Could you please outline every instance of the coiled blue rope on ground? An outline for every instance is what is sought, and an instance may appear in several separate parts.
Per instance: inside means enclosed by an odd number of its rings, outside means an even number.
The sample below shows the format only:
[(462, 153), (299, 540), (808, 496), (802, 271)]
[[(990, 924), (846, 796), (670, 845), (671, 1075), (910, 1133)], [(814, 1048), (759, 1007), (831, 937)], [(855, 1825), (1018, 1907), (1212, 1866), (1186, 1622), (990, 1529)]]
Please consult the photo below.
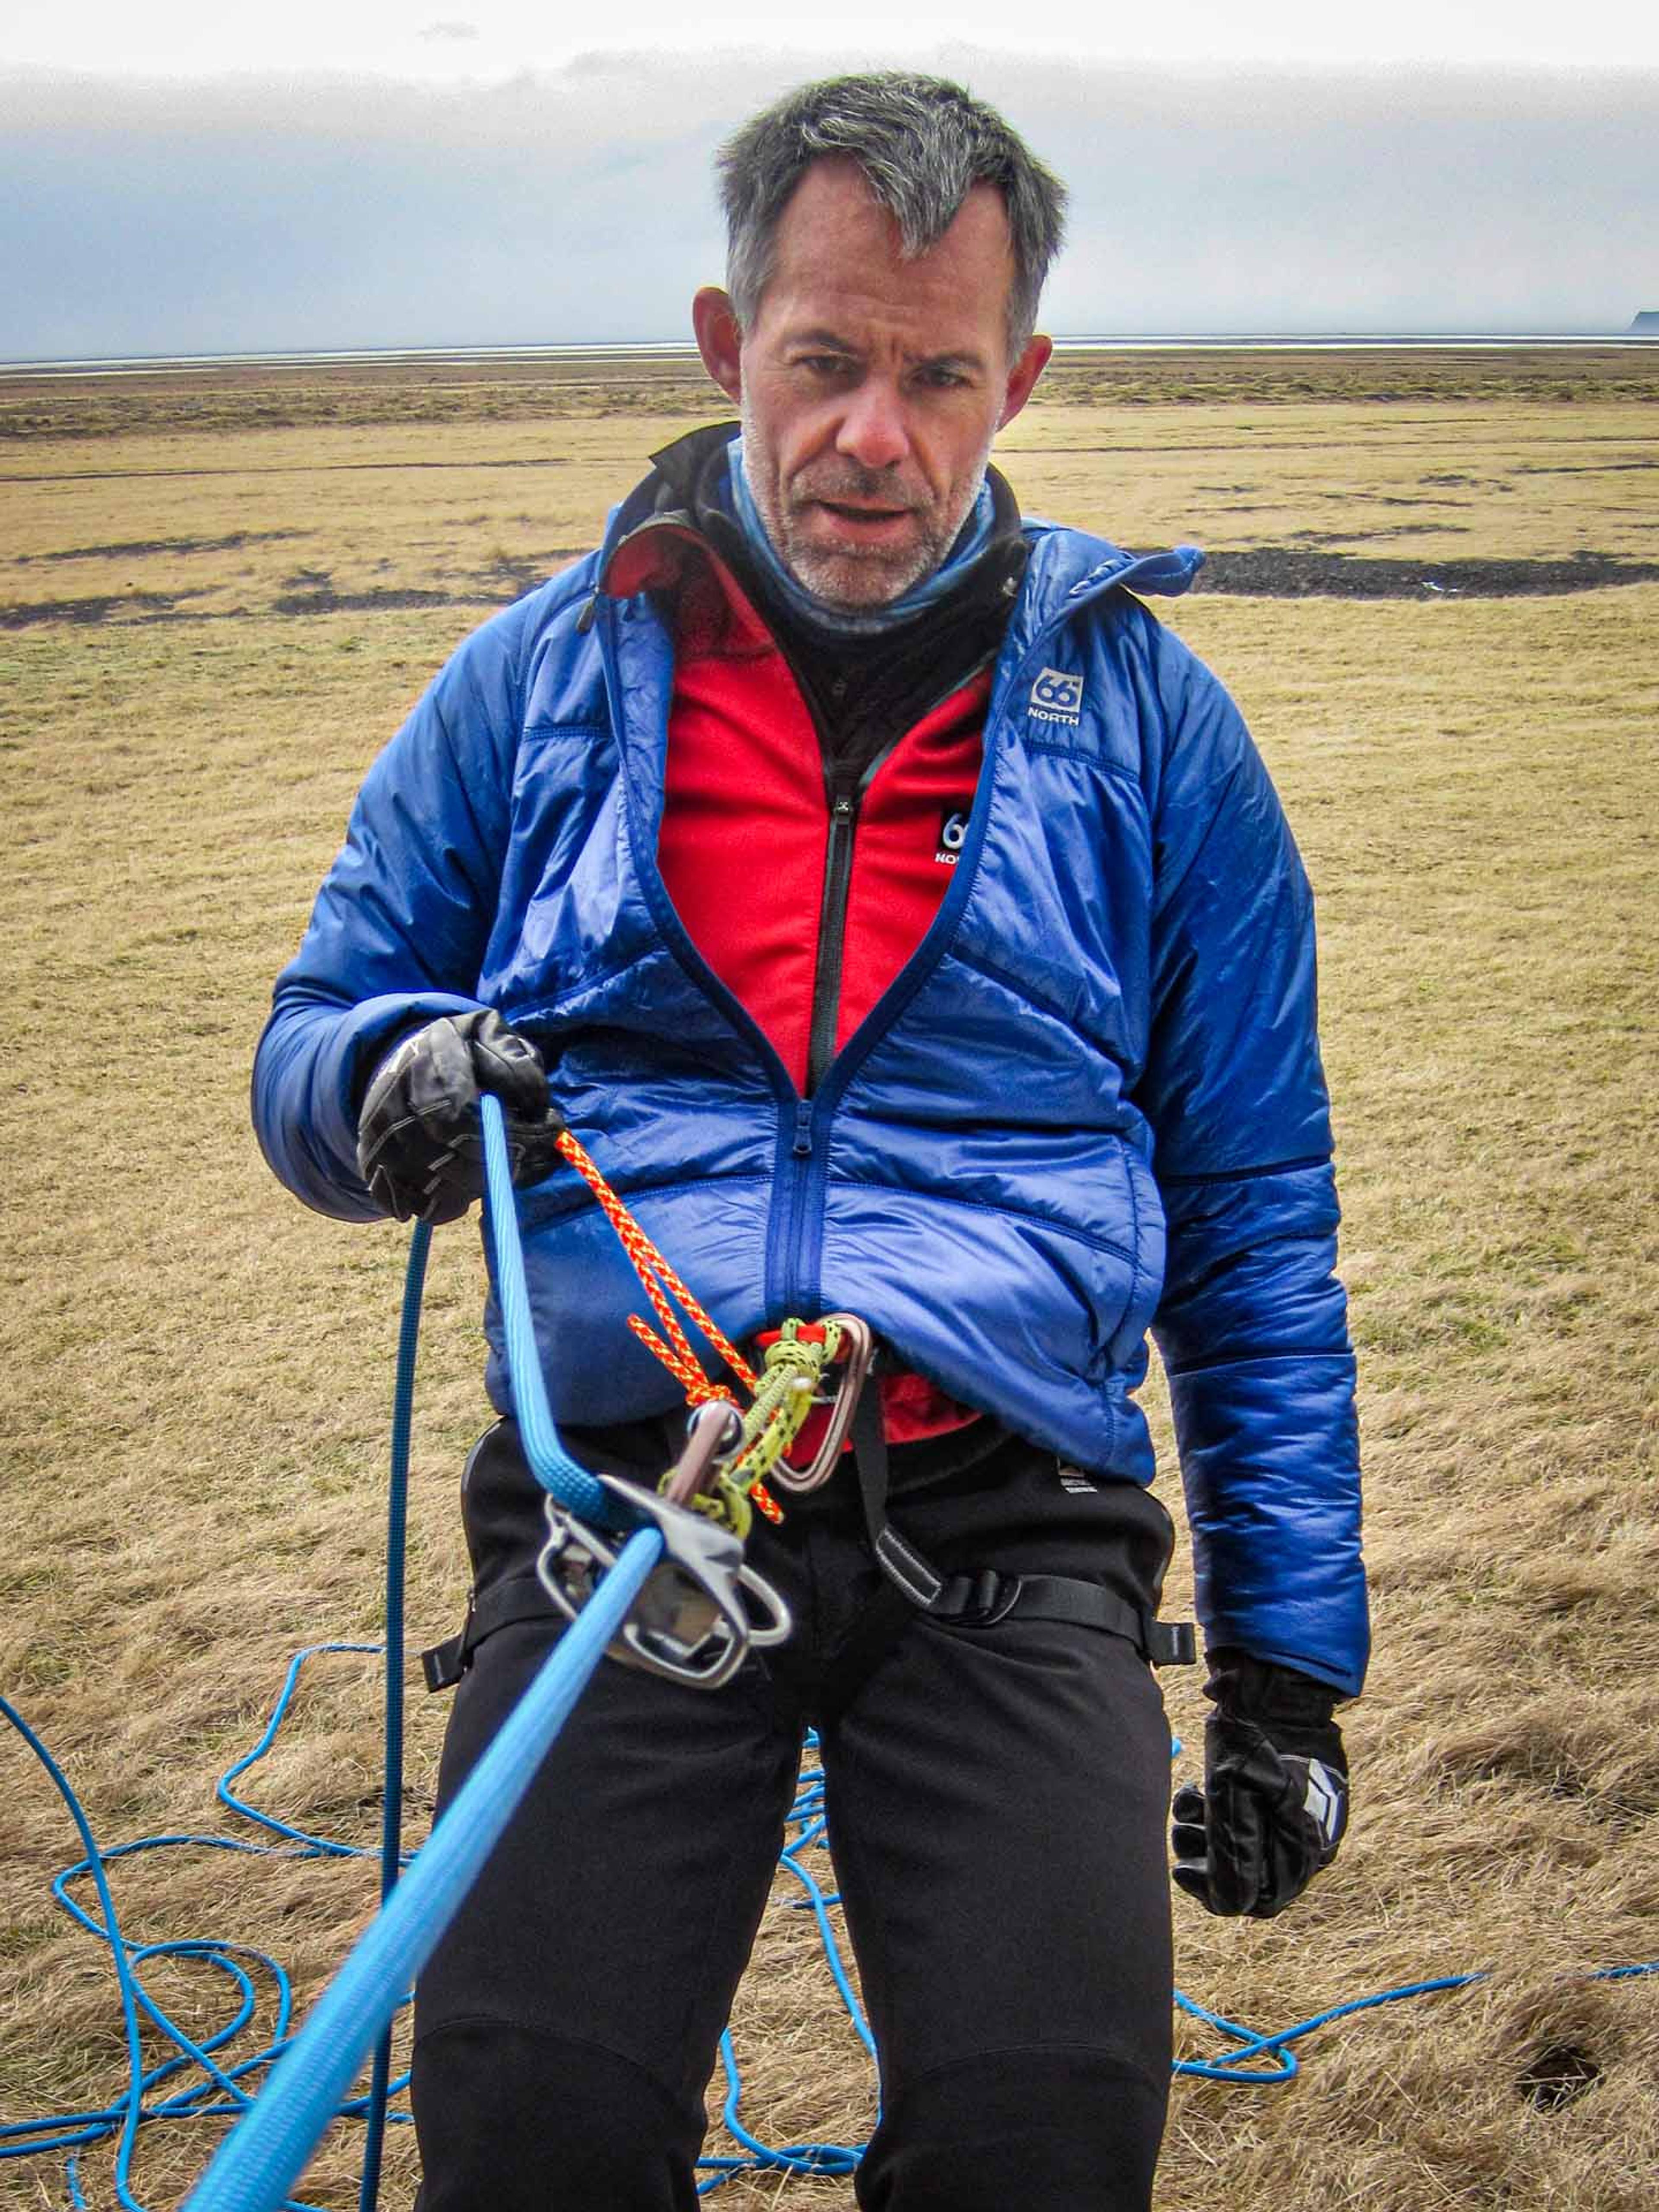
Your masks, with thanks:
[[(293, 2010), (289, 1978), (274, 1957), (250, 1947), (216, 1939), (139, 1944), (122, 1935), (112, 1905), (106, 1869), (118, 1862), (162, 1849), (210, 1850), (261, 1859), (336, 1860), (370, 1856), (357, 1846), (310, 1833), (249, 1806), (228, 1787), (269, 1752), (290, 1708), (307, 1663), (325, 1653), (378, 1653), (378, 1644), (331, 1644), (307, 1647), (291, 1660), (269, 1720), (258, 1742), (220, 1777), (215, 1789), (222, 1802), (284, 1841), (268, 1844), (216, 1834), (173, 1833), (146, 1838), (100, 1851), (69, 1781), (15, 1710), (0, 1699), (0, 1710), (35, 1751), (64, 1798), (81, 1838), (84, 1855), (54, 1877), (51, 1893), (73, 1922), (111, 1949), (129, 2042), (129, 2082), (124, 2098), (111, 2106), (0, 2127), (0, 2160), (68, 2149), (66, 2179), (72, 2204), (85, 2205), (77, 2166), (80, 2150), (117, 2136), (116, 2196), (125, 2212), (145, 2212), (129, 2185), (138, 2128), (157, 2122), (237, 2115), (251, 2100), (249, 2084), (285, 2046)], [(157, 1960), (194, 1961), (228, 1978), (237, 2001), (233, 2015), (210, 2037), (198, 2043), (153, 1999), (143, 1985), (143, 1968)], [(270, 2039), (233, 2065), (220, 2066), (216, 2056), (241, 2035), (255, 2016), (260, 1984), (269, 1983), (276, 2012)], [(144, 2072), (133, 2057), (141, 2013), (174, 2053)], [(73, 1892), (88, 1876), (99, 1890), (100, 1916), (87, 1911)], [(153, 2094), (164, 2084), (185, 2075), (203, 2076), (164, 2098)], [(361, 2117), (363, 2102), (354, 2100), (342, 2108), (349, 2117)]]
[[(70, 2154), (69, 2202), (81, 2212), (90, 2203), (78, 2176), (79, 2154), (98, 2143), (117, 2142), (116, 2197), (125, 2212), (147, 2212), (131, 2186), (131, 2169), (140, 2130), (161, 2123), (232, 2118), (246, 2105), (259, 2076), (286, 2046), (292, 2004), (286, 1976), (273, 1958), (223, 1940), (137, 1945), (123, 1937), (114, 1956), (118, 1988), (137, 1981), (145, 1963), (157, 1958), (193, 1959), (225, 1975), (235, 2001), (226, 2021), (197, 2046), (180, 2035), (173, 2055), (142, 2075), (137, 2069), (136, 2033), (141, 2012), (170, 2034), (170, 2024), (159, 2008), (122, 2004), (128, 2027), (129, 2081), (125, 2094), (105, 2107), (70, 2112), (0, 2127), (0, 2160)], [(100, 1850), (66, 1776), (21, 1714), (1, 1696), (0, 1713), (20, 1734), (50, 1775), (76, 1822), (85, 1855), (56, 1878), (52, 1893), (81, 1927), (106, 1944), (114, 1917), (103, 1870), (143, 1851), (170, 1847), (216, 1849), (259, 1858), (335, 1860), (373, 1852), (307, 1832), (245, 1806), (244, 1814), (292, 1842), (290, 1845), (256, 1844), (223, 1836), (180, 1834), (150, 1838)], [(1273, 2033), (1256, 2033), (1176, 1993), (1176, 2006), (1237, 2047), (1219, 2059), (1178, 2061), (1176, 2072), (1247, 2087), (1287, 2084), (1299, 2070), (1293, 2046), (1313, 2033), (1361, 2012), (1474, 1985), (1489, 1978), (1481, 1972), (1427, 1978), (1348, 2001)], [(710, 2194), (738, 2172), (757, 2169), (827, 2176), (851, 2172), (862, 2146), (822, 2143), (770, 2144), (741, 2120), (744, 2084), (730, 2035), (721, 2044), (726, 2086), (721, 2114), (739, 2148), (735, 2154), (705, 2156), (699, 2193)], [(811, 1760), (810, 1743), (780, 1865), (802, 1889), (798, 1906), (814, 1912), (848, 2018), (867, 2051), (872, 2042), (841, 1953), (833, 1892), (825, 1891), (811, 1862), (823, 1846), (823, 1775)], [(308, 1648), (292, 1661), (256, 1752), (270, 1750), (313, 1661), (331, 1655), (374, 1652), (368, 1644), (323, 1644)], [(255, 2016), (256, 1982), (268, 1978), (277, 1989), (275, 2037), (232, 2064), (222, 2057)], [(1603, 1969), (1585, 1978), (1613, 1981), (1650, 1977), (1659, 1971), (1656, 1961)], [(200, 2068), (190, 2053), (195, 2048), (216, 2063), (210, 2073), (164, 2097), (155, 2092)], [(100, 1885), (100, 1911), (89, 1913), (71, 1893), (74, 1883), (90, 1878)], [(354, 2120), (368, 2118), (368, 2099), (343, 2098), (337, 2116)], [(250, 1753), (225, 1771), (225, 1784), (254, 1764)], [(292, 2198), (293, 2212), (314, 2212)]]
[[(804, 1765), (787, 1826), (793, 1832), (781, 1852), (780, 1865), (800, 1886), (804, 1895), (795, 1903), (813, 1913), (827, 1965), (844, 2008), (870, 2059), (875, 2059), (875, 2042), (842, 1955), (839, 1935), (830, 1912), (836, 1899), (825, 1890), (802, 1855), (823, 1844), (825, 1833), (824, 1779), (821, 1767)], [(721, 2106), (721, 2123), (742, 2150), (738, 2156), (704, 2156), (698, 2164), (708, 2177), (698, 2185), (698, 2195), (708, 2195), (738, 2172), (760, 2170), (830, 2176), (852, 2172), (865, 2146), (801, 2142), (781, 2148), (767, 2144), (741, 2122), (738, 2109), (744, 2087), (730, 2028), (720, 2037), (720, 2057), (726, 2087)], [(809, 1762), (817, 1740), (809, 1734), (806, 1747)]]

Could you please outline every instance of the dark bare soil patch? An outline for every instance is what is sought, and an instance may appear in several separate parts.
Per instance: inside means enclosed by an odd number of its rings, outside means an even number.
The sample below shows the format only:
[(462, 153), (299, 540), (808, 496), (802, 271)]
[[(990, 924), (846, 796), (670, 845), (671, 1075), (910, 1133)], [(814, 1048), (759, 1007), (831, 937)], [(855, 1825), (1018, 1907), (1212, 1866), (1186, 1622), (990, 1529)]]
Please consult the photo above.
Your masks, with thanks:
[[(1456, 559), (1429, 561), (1355, 556), (1297, 544), (1208, 555), (1194, 588), (1218, 594), (1280, 599), (1328, 597), (1357, 599), (1491, 599), (1578, 593), (1609, 586), (1659, 580), (1659, 565), (1591, 552), (1553, 559)], [(88, 627), (112, 621), (136, 623), (237, 620), (264, 613), (294, 618), (403, 612), (451, 606), (490, 609), (505, 605), (535, 588), (583, 549), (551, 549), (544, 560), (499, 559), (455, 589), (389, 586), (336, 590), (325, 570), (298, 570), (267, 605), (212, 611), (185, 604), (204, 593), (138, 592), (0, 605), (0, 632), (58, 623)]]
[(1576, 2100), (1601, 2080), (1603, 2069), (1592, 2054), (1572, 2045), (1543, 2050), (1522, 2071), (1516, 2081), (1520, 2093), (1540, 2110), (1553, 2112)]
[(188, 611), (180, 611), (180, 600), (196, 594), (124, 593), (0, 605), (0, 630), (16, 630), (44, 624), (60, 623), (83, 626), (101, 624), (115, 615), (151, 620), (190, 619)]
[(1613, 586), (1659, 580), (1659, 563), (1632, 562), (1593, 551), (1553, 559), (1453, 559), (1431, 562), (1386, 557), (1356, 557), (1340, 551), (1317, 551), (1301, 547), (1273, 546), (1208, 556), (1194, 588), (1232, 595), (1276, 598), (1415, 599), (1449, 596), (1486, 599), (1576, 593)]
[(1605, 463), (1567, 464), (1538, 464), (1520, 462), (1514, 465), (1516, 475), (1595, 475), (1646, 471), (1659, 468), (1659, 457), (1645, 457)]
[(404, 611), (474, 601), (472, 596), (431, 589), (379, 588), (359, 592), (336, 592), (331, 587), (282, 592), (270, 604), (270, 611), (287, 616), (314, 616), (348, 612)]
[(1297, 529), (1287, 534), (1298, 545), (1330, 547), (1378, 542), (1390, 538), (1417, 537), (1431, 534), (1468, 534), (1469, 526), (1437, 523), (1415, 523), (1393, 526), (1370, 531), (1351, 532), (1328, 532), (1313, 529)]
[(37, 554), (15, 556), (17, 565), (66, 562), (82, 559), (113, 557), (124, 558), (165, 554), (187, 554), (234, 550), (251, 545), (276, 542), (302, 536), (299, 530), (287, 529), (257, 532), (240, 532), (213, 538), (175, 538), (118, 542), (57, 550)]

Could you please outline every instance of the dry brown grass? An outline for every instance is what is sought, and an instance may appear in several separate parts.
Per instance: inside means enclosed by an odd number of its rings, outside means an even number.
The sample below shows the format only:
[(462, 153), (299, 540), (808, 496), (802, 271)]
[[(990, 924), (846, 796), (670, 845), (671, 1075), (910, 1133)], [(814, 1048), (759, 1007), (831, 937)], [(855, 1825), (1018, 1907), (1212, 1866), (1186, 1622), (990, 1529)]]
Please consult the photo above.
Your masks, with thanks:
[[(1656, 1636), (1654, 875), (1659, 585), (1552, 599), (1386, 604), (1192, 598), (1170, 617), (1233, 681), (1279, 779), (1322, 897), (1328, 1055), (1337, 1095), (1379, 1632), (1372, 1686), (1352, 1716), (1358, 1819), (1342, 1861), (1285, 1921), (1238, 1928), (1178, 1908), (1181, 1983), (1204, 2002), (1261, 2027), (1422, 1975), (1488, 1967), (1480, 1987), (1344, 2021), (1314, 2039), (1290, 2089), (1177, 2084), (1160, 2212), (1416, 2212), (1445, 2203), (1629, 2212), (1654, 2202), (1659, 2160), (1659, 1984), (1586, 1982), (1585, 1969), (1659, 1956), (1659, 1697), (1650, 1671)], [(673, 422), (575, 401), (510, 414), (489, 381), (440, 434), (384, 396), (348, 420), (242, 429), (296, 400), (255, 383), (215, 392), (207, 428), (170, 419), (76, 437), (63, 414), (1, 449), (0, 604), (113, 599), (101, 622), (46, 615), (0, 636), (0, 716), (11, 862), (0, 891), (6, 1067), (0, 1376), (8, 1540), (0, 1554), (0, 1681), (64, 1759), (105, 1841), (211, 1821), (211, 1777), (252, 1739), (295, 1647), (378, 1629), (383, 1451), (404, 1236), (310, 1218), (269, 1181), (246, 1128), (246, 1068), (273, 972), (291, 947), (363, 766), (447, 647), (514, 575), (579, 544)], [(1028, 503), (1139, 543), (1291, 544), (1311, 532), (1356, 551), (1651, 554), (1659, 532), (1651, 363), (1592, 373), (1574, 356), (1400, 365), (1422, 384), (1387, 399), (1379, 359), (1307, 392), (1274, 391), (1260, 359), (1149, 368), (1109, 397), (1066, 387), (1015, 426), (1005, 463)], [(106, 1966), (51, 1908), (46, 1881), (75, 1845), (49, 1786), (8, 1736), (0, 1897), (0, 2121), (111, 2096), (120, 2081), (119, 2023)], [(370, 1908), (367, 1872), (179, 1853), (123, 1868), (117, 1887), (131, 1932), (147, 1938), (221, 1932), (276, 1949), (314, 1990)], [(849, 2137), (869, 2124), (869, 2081), (796, 1914), (774, 1913), (739, 2010), (751, 2122), (773, 2136)], [(480, 1409), (476, 1249), (439, 1238), (416, 1421), (411, 1613), (416, 1642), (448, 1630), (464, 1581), (453, 1485)], [(324, 1660), (253, 1796), (276, 1810), (368, 1841), (378, 1747), (372, 1662)], [(155, 2130), (139, 2160), (146, 2202), (175, 2203), (207, 2153), (202, 2132)], [(733, 2208), (843, 2204), (845, 2185), (755, 2179), (722, 2192)], [(281, 613), (325, 571), (337, 594), (433, 592), (438, 604)], [(55, 2162), (0, 2166), (0, 2206), (61, 2203)], [(350, 2139), (327, 2149), (306, 2188), (315, 2203), (349, 2203)], [(441, 1711), (416, 1710), (413, 1796), (428, 1795)], [(398, 2137), (386, 2203), (407, 2204), (412, 2169)], [(1197, 1734), (1194, 1686), (1169, 1686), (1176, 1728)], [(110, 2203), (106, 2158), (93, 2158), (91, 2201)], [(222, 1997), (178, 1979), (208, 2017)]]

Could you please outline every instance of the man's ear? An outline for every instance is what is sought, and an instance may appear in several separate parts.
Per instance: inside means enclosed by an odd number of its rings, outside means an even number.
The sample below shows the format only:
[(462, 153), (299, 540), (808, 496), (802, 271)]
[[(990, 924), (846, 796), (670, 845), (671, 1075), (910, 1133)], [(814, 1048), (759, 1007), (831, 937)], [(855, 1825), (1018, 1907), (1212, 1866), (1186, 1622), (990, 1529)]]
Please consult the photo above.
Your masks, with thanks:
[(729, 295), (718, 287), (708, 286), (696, 292), (692, 305), (693, 328), (701, 357), (710, 377), (734, 403), (740, 402), (742, 329)]
[(1052, 354), (1053, 340), (1046, 336), (1033, 335), (1009, 376), (1003, 407), (999, 417), (998, 428), (1003, 428), (1020, 412)]

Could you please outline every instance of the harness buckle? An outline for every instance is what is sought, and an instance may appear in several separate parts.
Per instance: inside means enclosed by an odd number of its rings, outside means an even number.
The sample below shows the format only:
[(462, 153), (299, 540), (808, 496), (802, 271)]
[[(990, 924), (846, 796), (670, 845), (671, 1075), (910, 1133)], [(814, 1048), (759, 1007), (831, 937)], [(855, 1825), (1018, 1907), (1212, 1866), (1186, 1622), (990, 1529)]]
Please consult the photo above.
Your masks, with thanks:
[(769, 1479), (774, 1486), (790, 1495), (805, 1495), (821, 1486), (836, 1469), (874, 1357), (875, 1339), (868, 1322), (844, 1311), (823, 1316), (819, 1327), (835, 1326), (841, 1332), (836, 1363), (841, 1376), (829, 1401), (829, 1416), (813, 1460), (805, 1470), (793, 1468), (782, 1458), (770, 1469)]
[[(744, 1561), (740, 1540), (704, 1515), (614, 1475), (601, 1474), (596, 1478), (621, 1510), (630, 1533), (644, 1522), (657, 1526), (664, 1542), (664, 1555), (649, 1576), (633, 1611), (606, 1650), (619, 1662), (694, 1686), (718, 1689), (735, 1675), (750, 1648), (769, 1648), (785, 1640), (792, 1626), (788, 1610), (776, 1590)], [(544, 1504), (549, 1534), (537, 1561), (537, 1575), (555, 1607), (574, 1621), (604, 1574), (614, 1565), (625, 1537), (611, 1540), (562, 1510), (550, 1492)], [(711, 1421), (707, 1428), (716, 1439), (720, 1427)]]
[(1013, 1612), (1024, 1592), (1022, 1577), (986, 1568), (975, 1573), (964, 1572), (951, 1576), (932, 1604), (924, 1608), (929, 1615), (950, 1626), (977, 1630), (995, 1626)]

